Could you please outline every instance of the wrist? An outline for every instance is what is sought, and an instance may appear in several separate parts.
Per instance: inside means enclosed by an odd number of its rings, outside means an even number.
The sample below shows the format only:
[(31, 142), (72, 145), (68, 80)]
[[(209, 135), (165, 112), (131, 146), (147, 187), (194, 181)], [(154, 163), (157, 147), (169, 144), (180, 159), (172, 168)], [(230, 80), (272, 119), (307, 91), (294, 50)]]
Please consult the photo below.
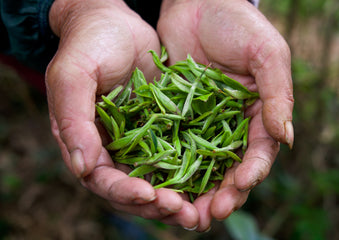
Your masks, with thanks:
[(80, 16), (85, 14), (89, 14), (90, 11), (94, 11), (100, 9), (106, 9), (110, 7), (127, 7), (123, 0), (55, 0), (52, 5), (50, 9), (49, 16), (49, 21), (50, 27), (54, 34), (61, 38), (62, 33), (67, 26)]

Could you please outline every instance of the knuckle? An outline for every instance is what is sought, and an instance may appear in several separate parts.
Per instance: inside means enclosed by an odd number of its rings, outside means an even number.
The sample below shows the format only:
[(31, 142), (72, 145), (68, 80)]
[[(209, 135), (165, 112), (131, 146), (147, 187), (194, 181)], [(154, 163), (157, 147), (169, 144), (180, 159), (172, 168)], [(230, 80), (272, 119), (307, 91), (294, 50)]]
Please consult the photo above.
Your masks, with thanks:
[(71, 133), (70, 133), (72, 128), (73, 130), (74, 123), (73, 119), (65, 118), (63, 118), (59, 120), (59, 122), (58, 126), (60, 138), (65, 142), (65, 141)]
[(60, 132), (57, 124), (55, 120), (51, 120), (51, 131), (54, 137), (56, 138), (60, 137)]
[(62, 71), (61, 71), (62, 69), (59, 64), (58, 65), (54, 59), (48, 64), (45, 74), (45, 78), (46, 84), (47, 86), (52, 85), (60, 78), (56, 77), (59, 76)]
[(293, 105), (295, 100), (294, 99), (293, 93), (291, 90), (286, 96), (286, 100), (289, 104)]
[(249, 63), (252, 68), (256, 71), (263, 68), (267, 68), (271, 67), (270, 63), (274, 64), (278, 61), (285, 63), (290, 62), (291, 54), (290, 49), (286, 41), (279, 35), (279, 37), (276, 37), (262, 40), (260, 44), (256, 45), (257, 44), (252, 44), (248, 47), (249, 53)]

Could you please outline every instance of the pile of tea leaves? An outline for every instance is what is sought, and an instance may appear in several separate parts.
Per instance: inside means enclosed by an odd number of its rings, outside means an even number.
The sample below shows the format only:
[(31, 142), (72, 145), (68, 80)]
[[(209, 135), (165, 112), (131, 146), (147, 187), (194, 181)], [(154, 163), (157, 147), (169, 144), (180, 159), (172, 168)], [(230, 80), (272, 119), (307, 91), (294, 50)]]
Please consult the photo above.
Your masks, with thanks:
[(240, 83), (227, 76), (218, 69), (214, 69), (196, 62), (189, 54), (186, 60), (177, 62), (171, 66), (164, 66), (168, 56), (166, 51), (163, 47), (160, 58), (152, 49), (150, 52), (156, 65), (162, 72), (160, 80), (147, 81), (143, 73), (136, 67), (126, 87), (118, 86), (106, 96), (102, 96), (102, 100), (96, 104), (96, 108), (102, 122), (112, 140), (105, 148), (110, 152), (113, 161), (129, 165), (132, 170), (128, 176), (143, 178), (149, 177), (152, 185), (156, 188), (167, 187), (179, 192), (187, 192), (192, 201), (198, 196), (214, 187), (214, 182), (223, 179), (225, 172), (235, 161), (241, 162), (238, 152), (245, 152), (247, 147), (248, 129), (250, 119), (244, 117), (244, 110), (258, 98), (258, 93), (250, 91)]

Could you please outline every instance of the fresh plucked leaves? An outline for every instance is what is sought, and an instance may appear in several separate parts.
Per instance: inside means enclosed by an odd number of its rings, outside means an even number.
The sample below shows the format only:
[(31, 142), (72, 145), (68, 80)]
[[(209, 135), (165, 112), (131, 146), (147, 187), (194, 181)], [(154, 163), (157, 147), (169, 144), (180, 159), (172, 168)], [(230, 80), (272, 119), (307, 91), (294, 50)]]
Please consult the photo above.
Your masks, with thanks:
[[(163, 72), (160, 79), (151, 83), (151, 79), (146, 80), (142, 72), (137, 68), (125, 88), (119, 86), (106, 96), (102, 96), (103, 101), (97, 103), (97, 110), (102, 122), (112, 140), (106, 147), (111, 154), (113, 161), (129, 165), (132, 170), (130, 176), (148, 179), (155, 188), (168, 187), (178, 192), (188, 192), (191, 200), (211, 189), (214, 185), (213, 181), (222, 180), (224, 174), (234, 161), (241, 162), (241, 158), (236, 154), (240, 151), (246, 151), (247, 145), (248, 127), (250, 119), (244, 117), (245, 108), (258, 97), (258, 93), (252, 92), (238, 82), (228, 77), (219, 70), (195, 62), (193, 58), (188, 55), (187, 59), (168, 67), (164, 63), (168, 57), (167, 53), (163, 47), (161, 57), (151, 50), (155, 65)], [(151, 179), (145, 176), (151, 174)]]

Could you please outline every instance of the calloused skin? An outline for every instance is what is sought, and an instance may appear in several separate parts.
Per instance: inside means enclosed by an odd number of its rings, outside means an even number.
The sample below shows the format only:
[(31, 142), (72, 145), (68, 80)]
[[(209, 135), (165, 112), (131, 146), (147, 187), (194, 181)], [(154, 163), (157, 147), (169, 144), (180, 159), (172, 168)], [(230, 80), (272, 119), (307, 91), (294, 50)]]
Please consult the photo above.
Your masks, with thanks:
[[(267, 176), (279, 150), (279, 141), (292, 146), (293, 142), (292, 112), (293, 99), (289, 49), (281, 36), (259, 11), (245, 1), (237, 0), (204, 1), (200, 0), (167, 0), (163, 1), (157, 32), (146, 23), (121, 0), (56, 0), (52, 6), (49, 17), (51, 28), (60, 38), (59, 48), (45, 73), (52, 132), (60, 147), (64, 161), (68, 167), (84, 186), (96, 194), (108, 200), (115, 209), (146, 218), (159, 220), (169, 225), (179, 225), (187, 229), (202, 231), (208, 230), (212, 219), (225, 219), (235, 210), (241, 207), (247, 199), (250, 190)], [(160, 42), (166, 46), (170, 56), (169, 64), (186, 58), (187, 53), (191, 54), (197, 62), (211, 63), (252, 90), (258, 90), (261, 98), (245, 112), (251, 118), (248, 149), (241, 164), (236, 164), (228, 170), (220, 186), (201, 196), (192, 204), (184, 196), (167, 189), (154, 189), (146, 180), (128, 177), (126, 166), (114, 163), (103, 146), (102, 138), (95, 123), (95, 103), (97, 96), (107, 93), (116, 85), (126, 83), (136, 66), (145, 73), (147, 79), (152, 79), (160, 74), (154, 65), (148, 50), (160, 51)]]

